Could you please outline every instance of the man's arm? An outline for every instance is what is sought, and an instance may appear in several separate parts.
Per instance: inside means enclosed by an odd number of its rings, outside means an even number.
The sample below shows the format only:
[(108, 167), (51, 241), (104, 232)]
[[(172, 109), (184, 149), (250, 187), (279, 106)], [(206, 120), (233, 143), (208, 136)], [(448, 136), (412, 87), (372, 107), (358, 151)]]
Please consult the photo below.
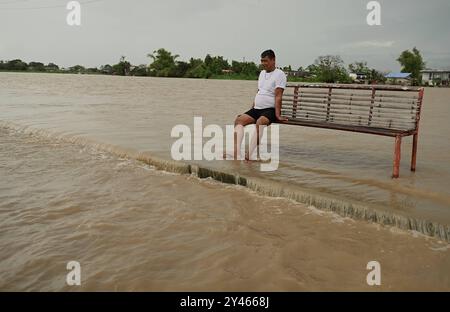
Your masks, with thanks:
[[(254, 98), (252, 108), (254, 108), (255, 104), (255, 100)], [(259, 89), (256, 91), (259, 92)]]
[(276, 88), (275, 91), (275, 107), (276, 119), (279, 121), (288, 121), (288, 118), (284, 117), (281, 116), (282, 97), (283, 95), (284, 89), (282, 88)]

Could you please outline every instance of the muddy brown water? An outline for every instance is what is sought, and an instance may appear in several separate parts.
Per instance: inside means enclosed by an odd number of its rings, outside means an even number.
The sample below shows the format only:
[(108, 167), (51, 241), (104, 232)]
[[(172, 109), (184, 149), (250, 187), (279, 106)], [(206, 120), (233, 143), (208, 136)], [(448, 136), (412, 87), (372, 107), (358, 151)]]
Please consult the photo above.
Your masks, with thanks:
[[(67, 261), (78, 260), (82, 267), (82, 290), (373, 290), (366, 284), (367, 262), (377, 260), (382, 266), (382, 290), (450, 289), (450, 261), (447, 243), (420, 233), (343, 217), (307, 204), (279, 197), (268, 197), (245, 187), (159, 170), (132, 157), (136, 151), (163, 159), (170, 159), (171, 129), (177, 124), (192, 125), (194, 116), (202, 116), (204, 124), (230, 125), (236, 115), (250, 106), (257, 82), (239, 81), (138, 78), (101, 76), (0, 73), (0, 290), (75, 290), (65, 284)], [(284, 126), (280, 128), (280, 166), (276, 172), (260, 172), (258, 165), (232, 162), (194, 162), (199, 165), (261, 181), (268, 188), (296, 189), (402, 216), (450, 225), (450, 125), (446, 121), (450, 111), (450, 89), (430, 89), (426, 88), (416, 173), (408, 172), (412, 138), (404, 139), (400, 180), (391, 180), (393, 139), (319, 129)]]

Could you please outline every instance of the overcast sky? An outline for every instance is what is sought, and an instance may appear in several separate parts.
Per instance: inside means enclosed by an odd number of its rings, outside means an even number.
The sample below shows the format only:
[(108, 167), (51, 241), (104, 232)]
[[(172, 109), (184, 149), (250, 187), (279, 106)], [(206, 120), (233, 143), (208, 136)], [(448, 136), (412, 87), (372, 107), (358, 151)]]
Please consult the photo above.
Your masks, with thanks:
[(69, 26), (66, 22), (68, 0), (0, 0), (0, 59), (7, 60), (18, 58), (27, 61), (53, 62), (62, 66), (82, 65), (94, 67), (109, 63), (117, 63), (122, 54), (134, 64), (147, 64), (150, 60), (146, 55), (159, 48), (165, 48), (180, 56), (180, 60), (188, 60), (191, 56), (204, 58), (205, 54), (222, 55), (227, 59), (259, 61), (259, 54), (270, 47), (277, 53), (277, 66), (291, 65), (295, 68), (312, 64), (318, 55), (339, 54), (346, 63), (365, 59), (372, 67), (384, 71), (400, 69), (396, 59), (401, 51), (416, 46), (422, 53), (429, 68), (450, 68), (450, 0), (380, 0), (382, 26), (368, 26), (366, 22), (368, 0), (151, 0), (81, 0), (81, 26)]

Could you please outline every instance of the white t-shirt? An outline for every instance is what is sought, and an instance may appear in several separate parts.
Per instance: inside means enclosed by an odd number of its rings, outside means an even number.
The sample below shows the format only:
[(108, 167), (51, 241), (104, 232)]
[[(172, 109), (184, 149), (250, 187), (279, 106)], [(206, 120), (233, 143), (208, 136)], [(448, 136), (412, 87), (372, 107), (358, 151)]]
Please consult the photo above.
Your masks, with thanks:
[(285, 73), (281, 69), (276, 69), (271, 72), (266, 72), (266, 70), (261, 70), (258, 81), (258, 92), (255, 97), (255, 104), (254, 108), (256, 109), (275, 108), (275, 88), (281, 88), (285, 89), (287, 80)]

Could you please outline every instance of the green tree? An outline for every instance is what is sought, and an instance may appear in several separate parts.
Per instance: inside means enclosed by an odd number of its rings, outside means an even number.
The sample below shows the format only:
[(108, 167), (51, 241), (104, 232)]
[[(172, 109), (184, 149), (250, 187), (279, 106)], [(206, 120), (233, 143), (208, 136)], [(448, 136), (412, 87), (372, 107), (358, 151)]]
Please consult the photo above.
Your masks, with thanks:
[(168, 51), (162, 48), (152, 53), (154, 54), (148, 54), (148, 57), (152, 58), (153, 62), (149, 66), (149, 71), (151, 76), (164, 77), (175, 77), (176, 69), (176, 60), (180, 55), (173, 55)]
[(49, 64), (45, 66), (45, 70), (49, 72), (55, 72), (59, 71), (59, 66), (53, 63), (47, 63)]
[(80, 65), (76, 65), (74, 66), (73, 66), (69, 68), (69, 72), (74, 73), (84, 73), (86, 69), (84, 69), (86, 68)]
[(190, 68), (190, 67), (189, 63), (182, 61), (177, 61), (176, 64), (175, 73), (175, 77), (185, 77), (187, 73)]
[(130, 62), (126, 61), (126, 57), (125, 56), (121, 56), (119, 63), (112, 66), (113, 75), (114, 74), (123, 76), (127, 76), (130, 74), (130, 70), (131, 66)]
[(213, 58), (208, 54), (207, 54), (204, 60), (204, 62), (207, 67), (211, 66), (212, 62), (213, 62)]
[(27, 70), (28, 66), (28, 64), (19, 59), (15, 59), (7, 62), (5, 66), (4, 66), (6, 70), (18, 70), (20, 71)]
[(240, 62), (233, 60), (232, 62), (231, 69), (232, 69), (234, 73), (243, 75), (244, 76), (250, 78), (256, 78), (258, 75), (260, 71), (260, 67), (258, 66), (253, 62)]
[(102, 73), (111, 75), (113, 73), (113, 69), (111, 65), (108, 64), (100, 66), (100, 70)]
[(87, 68), (85, 72), (89, 74), (97, 74), (99, 71), (99, 69), (95, 67), (91, 67), (93, 68)]
[(222, 57), (224, 56), (218, 56), (212, 57), (208, 54), (205, 58), (204, 65), (205, 63), (206, 73), (210, 72), (211, 74), (218, 75), (222, 74), (222, 70), (225, 70), (230, 68), (229, 62)]
[(231, 69), (232, 69), (234, 73), (239, 74), (242, 72), (242, 67), (243, 69), (242, 63), (238, 61), (232, 60)]
[(28, 70), (35, 71), (41, 71), (39, 72), (45, 71), (45, 65), (43, 63), (39, 62), (30, 62), (28, 65)]
[(147, 65), (143, 64), (136, 66), (132, 69), (134, 70), (131, 70), (130, 74), (134, 76), (147, 76), (148, 74), (147, 69)]
[(367, 62), (363, 61), (359, 62), (355, 62), (349, 65), (348, 67), (350, 72), (357, 74), (363, 74), (367, 76), (369, 76), (371, 69), (367, 66)]
[(201, 78), (205, 77), (205, 71), (206, 69), (204, 63), (202, 59), (198, 59), (192, 58), (189, 61), (189, 68), (185, 75), (186, 77), (193, 78)]
[(367, 62), (363, 61), (359, 61), (361, 62), (355, 62), (349, 65), (348, 67), (350, 72), (357, 74), (362, 74), (366, 76), (368, 81), (372, 83), (376, 83), (385, 82), (386, 79), (382, 73), (374, 69), (368, 67)]
[(321, 56), (316, 59), (313, 65), (308, 67), (312, 74), (314, 74), (319, 81), (328, 83), (345, 82), (349, 82), (350, 79), (346, 70), (344, 66), (344, 63), (340, 56), (327, 55), (325, 56)]
[(372, 69), (369, 76), (369, 80), (373, 83), (383, 83), (387, 80), (386, 79), (384, 74), (374, 69)]
[(257, 77), (258, 76), (260, 71), (260, 67), (253, 62), (244, 62), (243, 65), (242, 73), (248, 76), (254, 77), (253, 76)]
[(425, 68), (425, 63), (419, 50), (415, 46), (412, 51), (406, 50), (402, 52), (397, 60), (401, 64), (402, 68), (401, 71), (404, 73), (411, 73), (413, 80), (413, 84), (421, 84), (421, 76), (420, 71)]

